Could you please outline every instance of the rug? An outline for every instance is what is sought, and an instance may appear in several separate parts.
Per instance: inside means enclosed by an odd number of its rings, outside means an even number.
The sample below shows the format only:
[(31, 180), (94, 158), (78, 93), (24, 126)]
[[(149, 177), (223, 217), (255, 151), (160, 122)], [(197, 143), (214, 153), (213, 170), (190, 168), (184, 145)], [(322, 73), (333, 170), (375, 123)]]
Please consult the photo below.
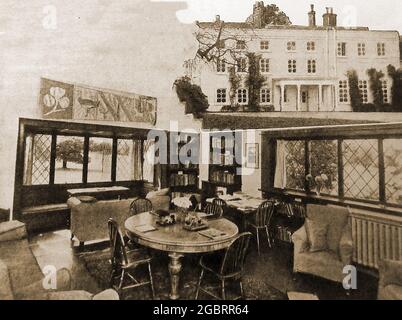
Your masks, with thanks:
[[(79, 255), (79, 257), (84, 263), (89, 273), (96, 281), (101, 289), (105, 289), (109, 288), (109, 280), (111, 269), (109, 261), (110, 257), (109, 249), (87, 252)], [(151, 251), (152, 260), (151, 264), (155, 290), (155, 300), (168, 300), (170, 289), (170, 278), (168, 270), (169, 259), (166, 253), (157, 251)], [(187, 255), (181, 259), (183, 268), (181, 273), (180, 290), (181, 299), (186, 300), (191, 300), (195, 298), (196, 287), (200, 271), (198, 262), (201, 255), (192, 254), (194, 255)], [(258, 278), (256, 278), (251, 274), (246, 274), (243, 278), (243, 286), (246, 299), (275, 300), (284, 300), (286, 295)], [(151, 299), (151, 291), (148, 285), (147, 286), (126, 290), (121, 298), (125, 300), (147, 300)], [(212, 284), (207, 286), (207, 289), (220, 296), (219, 282), (206, 274), (203, 283)], [(232, 283), (227, 283), (227, 298), (238, 296), (240, 291), (238, 282)], [(136, 275), (139, 280), (147, 280), (148, 272), (146, 265), (137, 269)], [(209, 299), (208, 295), (200, 293), (199, 299)]]

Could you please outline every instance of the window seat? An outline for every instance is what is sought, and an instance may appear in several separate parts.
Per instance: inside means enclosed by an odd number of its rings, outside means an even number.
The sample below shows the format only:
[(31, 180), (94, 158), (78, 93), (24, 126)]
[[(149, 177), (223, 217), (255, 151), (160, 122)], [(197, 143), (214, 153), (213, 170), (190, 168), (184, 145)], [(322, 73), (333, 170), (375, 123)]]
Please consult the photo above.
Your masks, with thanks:
[(60, 203), (56, 204), (52, 204), (33, 206), (22, 208), (21, 213), (21, 219), (26, 225), (28, 233), (36, 233), (46, 231), (50, 231), (69, 228), (70, 215), (70, 211), (66, 203)]
[(53, 204), (34, 206), (26, 207), (21, 210), (22, 214), (24, 215), (28, 214), (43, 213), (47, 213), (56, 211), (67, 210), (69, 209), (67, 205), (67, 203), (61, 203), (59, 204)]

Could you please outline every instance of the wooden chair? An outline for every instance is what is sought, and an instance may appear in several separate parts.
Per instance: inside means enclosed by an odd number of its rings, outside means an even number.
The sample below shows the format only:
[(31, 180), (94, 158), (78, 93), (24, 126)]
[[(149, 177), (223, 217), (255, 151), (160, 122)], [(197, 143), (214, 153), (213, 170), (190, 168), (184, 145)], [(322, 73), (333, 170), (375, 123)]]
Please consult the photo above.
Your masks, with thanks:
[(260, 230), (265, 229), (266, 234), (269, 247), (271, 247), (271, 239), (269, 231), (270, 223), (274, 212), (275, 206), (275, 201), (265, 201), (260, 205), (255, 213), (251, 218), (247, 220), (247, 225), (255, 229), (256, 234), (257, 248), (259, 256), (260, 254), (260, 247), (259, 234)]
[(130, 213), (133, 215), (139, 214), (144, 212), (148, 212), (153, 210), (153, 206), (151, 201), (147, 199), (143, 198), (138, 198), (131, 203), (130, 208)]
[(224, 215), (227, 208), (227, 204), (226, 201), (223, 200), (219, 198), (214, 198), (212, 202), (212, 204), (222, 207), (223, 211), (223, 213)]
[(204, 209), (204, 211), (207, 215), (212, 216), (215, 218), (221, 218), (223, 215), (223, 211), (224, 213), (223, 207), (220, 206), (212, 203), (208, 203)]
[[(242, 278), (244, 271), (244, 265), (249, 244), (249, 240), (252, 235), (249, 231), (241, 234), (230, 244), (228, 248), (218, 253), (207, 254), (201, 257), (200, 261), (201, 271), (197, 286), (195, 299), (198, 299), (200, 290), (216, 299), (226, 300), (226, 290), (225, 283), (230, 280), (239, 281), (240, 291), (240, 295), (232, 300), (244, 298), (244, 295), (242, 282)], [(201, 286), (204, 275), (207, 271), (220, 280), (221, 284), (221, 298)]]
[[(109, 219), (108, 224), (110, 242), (111, 256), (111, 261), (112, 269), (110, 279), (110, 286), (120, 294), (124, 290), (141, 286), (150, 285), (153, 299), (155, 299), (153, 281), (150, 262), (151, 262), (151, 257), (140, 250), (128, 250), (122, 234), (116, 221), (112, 219)], [(135, 278), (133, 274), (136, 268), (143, 265), (148, 265), (149, 281), (140, 282)], [(126, 286), (124, 282), (130, 281)]]

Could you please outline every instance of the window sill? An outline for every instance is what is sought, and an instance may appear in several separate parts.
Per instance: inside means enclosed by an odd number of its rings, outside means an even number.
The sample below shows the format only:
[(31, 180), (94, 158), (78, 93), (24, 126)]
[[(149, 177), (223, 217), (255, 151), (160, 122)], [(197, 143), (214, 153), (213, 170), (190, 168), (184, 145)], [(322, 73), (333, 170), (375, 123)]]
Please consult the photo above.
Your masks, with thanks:
[(265, 192), (269, 194), (288, 197), (297, 198), (301, 200), (311, 200), (312, 202), (316, 202), (326, 204), (330, 204), (360, 209), (377, 212), (388, 214), (396, 216), (402, 216), (402, 208), (392, 207), (388, 206), (384, 206), (379, 204), (368, 203), (354, 200), (341, 199), (326, 195), (322, 195), (318, 196), (314, 194), (308, 194), (303, 192), (290, 190), (274, 189), (270, 191), (266, 191), (260, 189), (260, 191)]

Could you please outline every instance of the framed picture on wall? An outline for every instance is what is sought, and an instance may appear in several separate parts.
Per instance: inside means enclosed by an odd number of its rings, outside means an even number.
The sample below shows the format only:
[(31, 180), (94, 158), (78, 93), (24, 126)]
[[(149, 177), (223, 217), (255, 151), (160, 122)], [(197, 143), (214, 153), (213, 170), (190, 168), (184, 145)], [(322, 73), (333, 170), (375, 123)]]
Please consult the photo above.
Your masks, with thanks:
[(246, 143), (246, 151), (245, 149), (246, 155), (246, 168), (251, 168), (258, 169), (259, 167), (259, 144), (257, 143)]

